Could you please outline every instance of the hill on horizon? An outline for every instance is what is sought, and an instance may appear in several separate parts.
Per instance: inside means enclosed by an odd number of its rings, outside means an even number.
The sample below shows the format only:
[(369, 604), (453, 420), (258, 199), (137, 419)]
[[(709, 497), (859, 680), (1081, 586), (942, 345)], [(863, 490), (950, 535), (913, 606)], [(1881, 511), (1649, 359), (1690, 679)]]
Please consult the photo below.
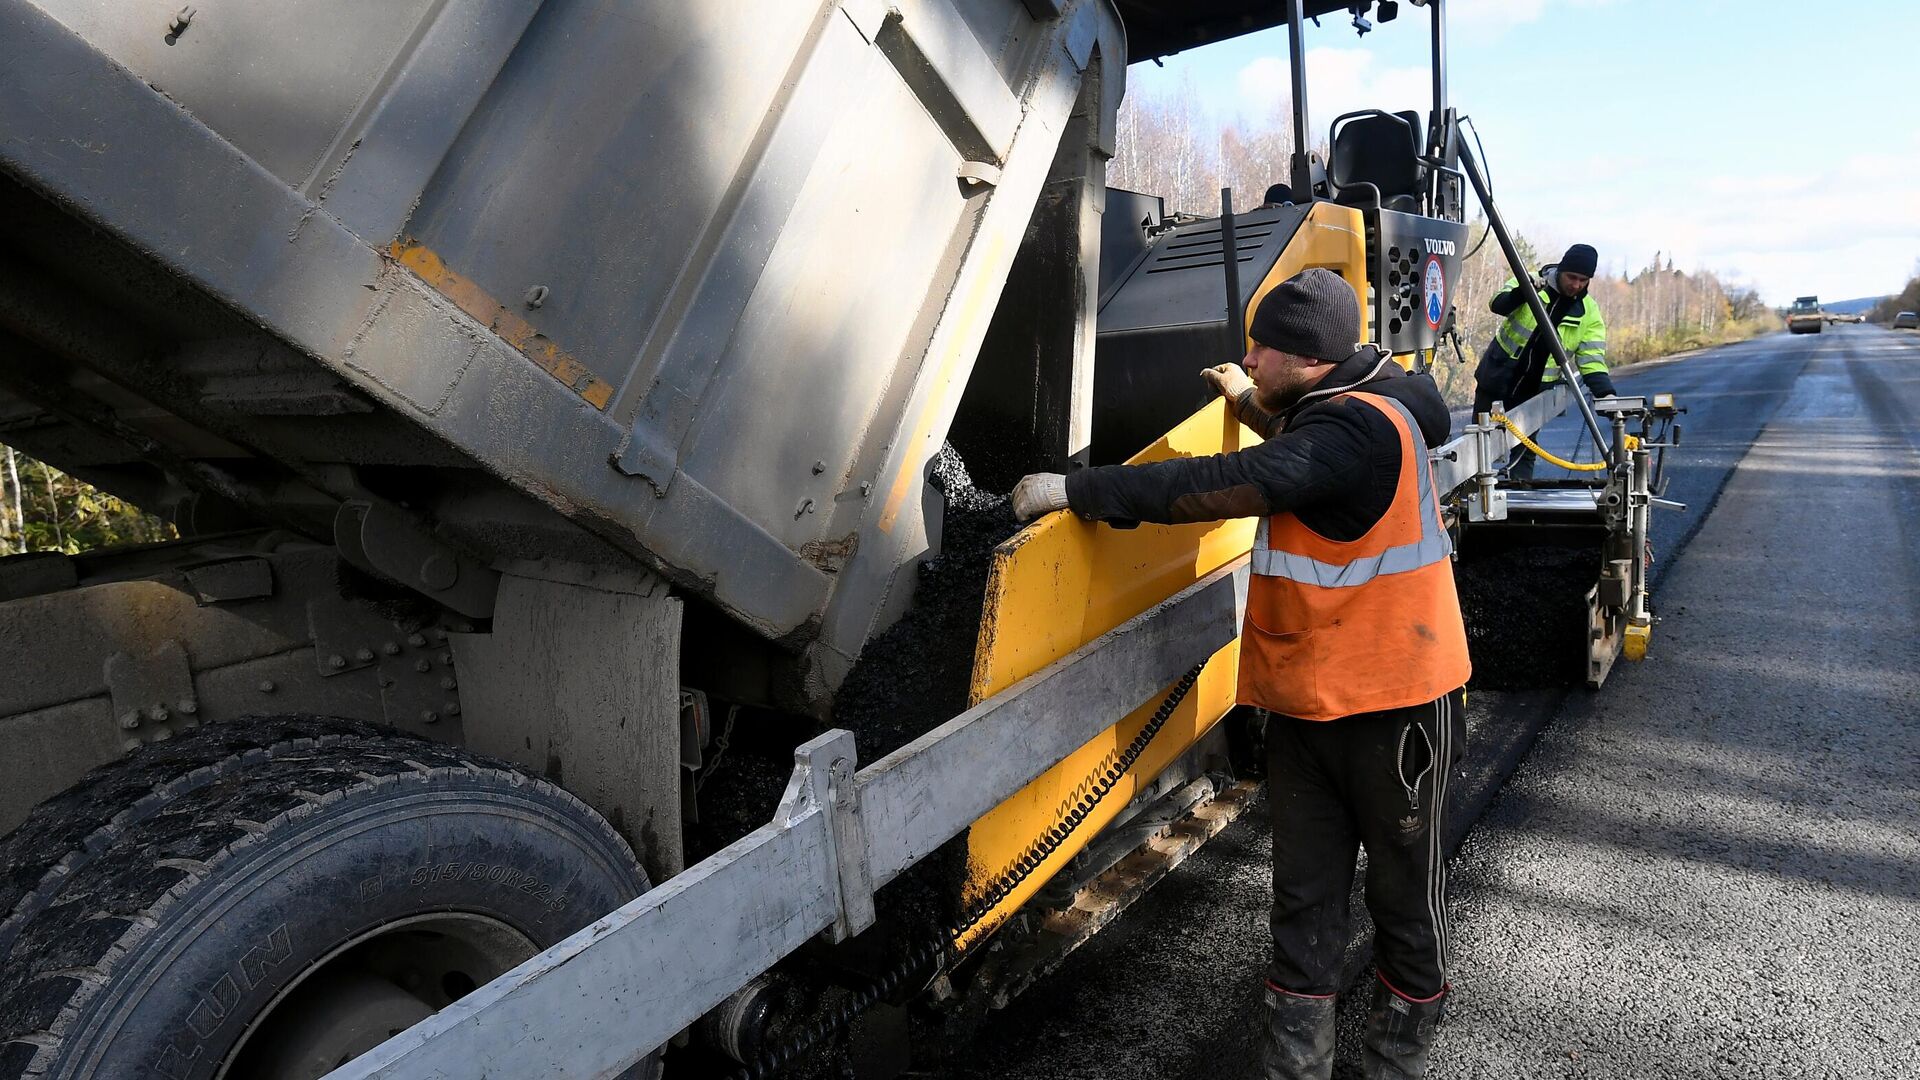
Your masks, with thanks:
[(1823, 311), (1841, 314), (1867, 314), (1873, 306), (1887, 297), (1883, 295), (1831, 302), (1822, 302), (1821, 307)]

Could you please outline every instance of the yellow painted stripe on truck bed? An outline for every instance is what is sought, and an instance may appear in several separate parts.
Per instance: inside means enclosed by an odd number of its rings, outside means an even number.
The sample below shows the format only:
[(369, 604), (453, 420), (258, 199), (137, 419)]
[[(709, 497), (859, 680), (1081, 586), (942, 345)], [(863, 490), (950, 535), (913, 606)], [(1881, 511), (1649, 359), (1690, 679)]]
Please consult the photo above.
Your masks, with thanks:
[(594, 374), (585, 365), (531, 325), (516, 312), (503, 305), (472, 280), (446, 266), (438, 254), (411, 239), (395, 241), (388, 250), (393, 259), (414, 272), (422, 280), (565, 385), (597, 409), (604, 411), (613, 397), (614, 387)]

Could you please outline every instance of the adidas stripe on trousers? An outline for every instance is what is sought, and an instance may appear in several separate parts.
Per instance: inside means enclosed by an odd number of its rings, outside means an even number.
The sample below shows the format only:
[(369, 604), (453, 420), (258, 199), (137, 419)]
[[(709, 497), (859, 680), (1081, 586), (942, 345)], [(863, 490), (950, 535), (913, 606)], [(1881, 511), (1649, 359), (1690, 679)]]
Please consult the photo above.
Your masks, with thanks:
[(1423, 999), (1439, 993), (1447, 983), (1447, 937), (1444, 827), (1448, 782), (1465, 752), (1463, 693), (1459, 690), (1422, 705), (1319, 722), (1271, 714), (1267, 726), (1269, 793), (1273, 831), (1274, 879), (1271, 924), (1275, 951), (1267, 977), (1274, 987), (1297, 994), (1326, 995), (1340, 990), (1340, 966), (1349, 936), (1349, 906), (1360, 848), (1367, 852), (1365, 903), (1375, 925), (1375, 964), (1385, 981), (1406, 996)]

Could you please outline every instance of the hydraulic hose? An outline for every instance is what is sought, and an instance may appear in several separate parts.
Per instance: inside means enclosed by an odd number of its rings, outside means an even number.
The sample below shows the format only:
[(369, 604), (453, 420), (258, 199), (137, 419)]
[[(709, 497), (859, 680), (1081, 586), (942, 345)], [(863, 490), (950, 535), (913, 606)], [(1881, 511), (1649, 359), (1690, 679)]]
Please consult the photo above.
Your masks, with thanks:
[[(1553, 454), (1535, 442), (1503, 413), (1492, 413), (1489, 418), (1505, 427), (1521, 444), (1547, 462), (1566, 470), (1580, 472), (1594, 472), (1607, 470), (1610, 466), (1604, 461), (1588, 463), (1573, 462)], [(1629, 434), (1626, 438), (1626, 446), (1629, 451), (1637, 448), (1639, 439)]]

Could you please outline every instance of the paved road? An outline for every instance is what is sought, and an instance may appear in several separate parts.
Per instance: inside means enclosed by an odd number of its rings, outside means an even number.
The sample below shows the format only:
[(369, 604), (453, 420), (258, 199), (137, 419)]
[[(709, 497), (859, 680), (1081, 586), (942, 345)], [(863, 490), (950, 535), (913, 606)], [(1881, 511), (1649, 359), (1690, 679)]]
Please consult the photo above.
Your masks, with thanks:
[[(1455, 948), (1456, 1011), (1435, 1057), (1435, 1077), (1886, 1077), (1915, 1075), (1920, 1046), (1920, 635), (1920, 336), (1852, 326), (1816, 336), (1776, 335), (1623, 376), (1623, 392), (1673, 391), (1691, 408), (1670, 494), (1689, 509), (1657, 521), (1661, 625), (1648, 663), (1620, 668), (1602, 694), (1474, 695), (1473, 756), (1456, 785)], [(967, 1047), (955, 1077), (1114, 1078), (1253, 1077), (1253, 1022), (1266, 944), (1267, 844), (1262, 820), (1236, 824)], [(1347, 1011), (1338, 1074), (1355, 1076), (1357, 1011)], [(1533, 744), (1530, 758), (1503, 789), (1504, 772)]]
[(1441, 1076), (1696, 1077), (1911, 1077), (1920, 1062), (1920, 615), (1920, 339), (1865, 331), (1820, 336), (1785, 405), (1773, 414), (1665, 584), (1660, 660), (1624, 673), (1600, 697), (1574, 696), (1470, 837), (1456, 864), (1460, 1010), (1434, 1065)]
[[(1651, 532), (1657, 558), (1677, 549), (1701, 526), (1731, 472), (1792, 389), (1809, 359), (1834, 346), (1844, 336), (1837, 330), (1828, 334), (1796, 336), (1777, 334), (1622, 373), (1615, 383), (1623, 394), (1671, 392), (1688, 413), (1680, 419), (1683, 451), (1669, 461), (1672, 480), (1666, 498), (1686, 504), (1685, 512), (1656, 512)], [(1596, 461), (1591, 441), (1577, 415), (1568, 414), (1548, 424), (1539, 439), (1541, 445), (1572, 461)], [(1571, 475), (1542, 462), (1535, 472), (1541, 480)]]

